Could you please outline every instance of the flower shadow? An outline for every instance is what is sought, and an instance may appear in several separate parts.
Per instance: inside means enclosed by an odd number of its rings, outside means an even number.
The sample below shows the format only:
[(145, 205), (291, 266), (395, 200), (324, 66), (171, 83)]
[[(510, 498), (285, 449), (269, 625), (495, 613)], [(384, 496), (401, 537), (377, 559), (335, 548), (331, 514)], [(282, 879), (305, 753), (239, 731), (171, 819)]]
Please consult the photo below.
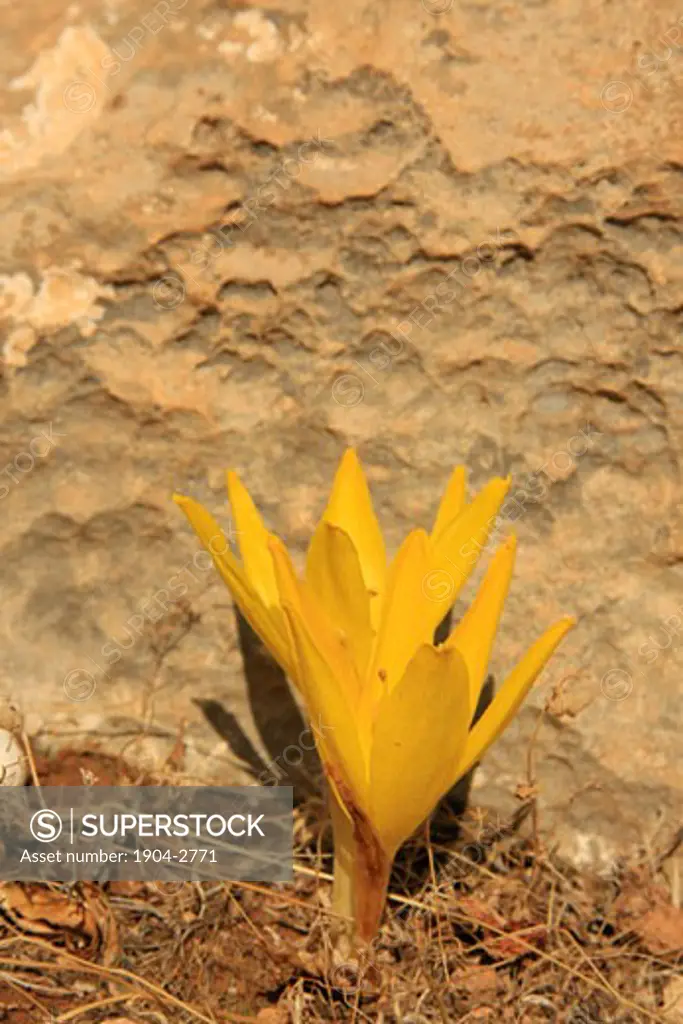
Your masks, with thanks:
[(195, 701), (214, 731), (221, 737), (255, 783), (268, 786), (293, 786), (295, 805), (322, 792), (322, 768), (315, 749), (312, 730), (308, 726), (293, 695), (285, 674), (266, 649), (237, 608), (235, 608), (239, 647), (242, 657), (249, 707), (263, 753), (257, 749), (236, 717), (218, 701)]

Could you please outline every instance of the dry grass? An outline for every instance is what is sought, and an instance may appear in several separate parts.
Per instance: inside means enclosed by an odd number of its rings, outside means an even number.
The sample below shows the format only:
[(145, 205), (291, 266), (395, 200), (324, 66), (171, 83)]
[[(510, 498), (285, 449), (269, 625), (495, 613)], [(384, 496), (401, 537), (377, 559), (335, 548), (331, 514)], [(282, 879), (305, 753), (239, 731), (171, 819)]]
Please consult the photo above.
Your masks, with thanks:
[(344, 958), (332, 947), (329, 901), (330, 855), (322, 851), (318, 808), (312, 804), (297, 811), (297, 865), (293, 884), (272, 886), (243, 883), (184, 884), (174, 890), (147, 882), (21, 887), (21, 894), (43, 899), (38, 915), (11, 913), (11, 898), (5, 897), (5, 923), (0, 929), (0, 1021), (10, 1024), (96, 1024), (179, 1024), (256, 1021), (266, 1024), (324, 1021), (423, 1024), (430, 1022), (612, 1022), (683, 1021), (664, 1013), (680, 982), (683, 936), (683, 915), (659, 871), (671, 851), (625, 866), (609, 882), (583, 877), (560, 863), (536, 838), (521, 838), (517, 828), (531, 801), (513, 821), (493, 827), (471, 812), (460, 824), (460, 837), (441, 846), (424, 838), (409, 845), (396, 868), (385, 925), (374, 947), (358, 958)]

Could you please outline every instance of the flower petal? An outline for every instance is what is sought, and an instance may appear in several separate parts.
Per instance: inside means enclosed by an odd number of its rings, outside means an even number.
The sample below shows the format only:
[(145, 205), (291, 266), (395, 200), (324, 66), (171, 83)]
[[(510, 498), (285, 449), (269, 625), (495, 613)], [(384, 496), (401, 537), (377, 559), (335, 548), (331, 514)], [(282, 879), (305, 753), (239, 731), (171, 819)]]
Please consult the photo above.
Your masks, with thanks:
[(365, 673), (371, 650), (373, 635), (370, 619), (370, 598), (364, 582), (357, 551), (349, 535), (342, 529), (322, 520), (317, 527), (308, 551), (306, 567), (306, 580), (314, 597), (318, 600), (330, 622), (336, 624), (345, 635), (360, 675)]
[(293, 674), (293, 657), (288, 642), (281, 610), (277, 608), (267, 608), (253, 587), (244, 570), (237, 561), (221, 528), (213, 516), (199, 503), (188, 497), (174, 494), (174, 500), (184, 512), (203, 545), (211, 555), (217, 569), (230, 591), (241, 613), (275, 658), (289, 674)]
[(385, 594), (381, 606), (380, 622), (368, 678), (366, 682), (372, 703), (387, 688), (391, 688), (399, 682), (409, 662), (421, 644), (430, 642), (434, 633), (432, 604), (425, 590), (425, 578), (429, 565), (428, 559), (429, 551), (427, 535), (424, 530), (418, 529), (411, 532), (404, 540), (389, 569)]
[(280, 597), (288, 624), (297, 662), (297, 674), (301, 682), (301, 690), (321, 758), (325, 767), (335, 777), (340, 771), (343, 780), (351, 789), (359, 807), (364, 807), (367, 787), (366, 758), (362, 749), (353, 709), (354, 690), (358, 688), (353, 661), (348, 651), (339, 640), (336, 645), (331, 641), (329, 628), (320, 630), (320, 620), (311, 621), (316, 604), (296, 576), (284, 546), (274, 537), (270, 544), (274, 562)]
[(577, 620), (566, 616), (548, 629), (527, 651), (513, 671), (509, 674), (498, 693), (480, 719), (469, 733), (454, 781), (464, 776), (505, 729), (517, 712), (543, 668), (565, 635), (575, 624)]
[(264, 604), (269, 607), (278, 604), (278, 596), (272, 557), (268, 548), (269, 533), (248, 492), (234, 471), (228, 471), (227, 476), (227, 487), (230, 503), (235, 520), (240, 552), (246, 574), (253, 588), (259, 595)]
[(482, 686), (484, 682), (498, 625), (513, 573), (516, 549), (516, 539), (513, 535), (498, 550), (491, 561), (484, 579), (474, 600), (461, 620), (446, 641), (445, 647), (453, 647), (461, 653), (467, 666), (470, 686), (470, 704), (473, 716), (476, 710)]
[(346, 451), (337, 470), (330, 497), (323, 519), (327, 522), (342, 529), (350, 538), (357, 552), (365, 584), (371, 595), (380, 595), (384, 590), (386, 571), (386, 555), (383, 537), (373, 507), (366, 479), (355, 450), (351, 448)]
[(451, 788), (453, 760), (465, 741), (470, 720), (469, 689), (465, 663), (458, 652), (425, 644), (415, 654), (398, 684), (385, 692), (378, 705), (372, 740), (370, 767), (370, 818), (385, 849), (392, 854), (430, 814), (438, 801)]
[(462, 587), (468, 579), (487, 543), (495, 523), (498, 511), (510, 486), (510, 479), (493, 478), (464, 509), (458, 517), (445, 529), (432, 546), (431, 570), (434, 574), (441, 573), (443, 577), (441, 587), (447, 595), (436, 610), (436, 626), (453, 605)]
[(466, 493), (466, 472), (465, 467), (459, 466), (454, 469), (440, 503), (435, 521), (430, 537), (431, 541), (435, 543), (439, 540), (450, 525), (461, 513), (465, 505)]
[(286, 548), (279, 538), (272, 536), (269, 545), (275, 569), (280, 602), (283, 608), (286, 602), (303, 618), (323, 657), (338, 670), (338, 677), (345, 687), (345, 692), (352, 708), (356, 709), (361, 689), (360, 676), (354, 659), (350, 639), (328, 617), (318, 598), (313, 592), (308, 582), (299, 578)]

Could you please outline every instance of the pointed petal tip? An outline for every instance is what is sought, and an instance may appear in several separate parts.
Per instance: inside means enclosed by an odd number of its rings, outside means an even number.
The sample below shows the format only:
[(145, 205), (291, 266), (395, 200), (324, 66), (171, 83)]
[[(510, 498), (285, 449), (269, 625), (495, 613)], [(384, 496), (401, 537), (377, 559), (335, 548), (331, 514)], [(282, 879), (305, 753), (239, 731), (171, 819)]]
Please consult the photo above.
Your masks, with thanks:
[[(430, 534), (422, 527), (415, 527), (405, 537), (400, 547), (399, 552), (405, 554), (419, 547), (423, 553), (423, 557), (426, 558), (429, 550)], [(425, 564), (425, 571), (429, 568)]]
[(490, 561), (491, 566), (500, 566), (501, 563), (514, 563), (516, 556), (518, 545), (518, 535), (513, 532), (508, 535), (497, 547), (494, 552)]
[(345, 449), (339, 461), (336, 473), (337, 480), (344, 481), (346, 486), (357, 486), (359, 481), (365, 480), (365, 473), (356, 448), (352, 446)]
[(506, 477), (498, 476), (494, 477), (482, 488), (482, 492), (485, 490), (502, 493), (504, 496), (508, 491), (512, 483), (512, 475), (508, 474)]
[(511, 574), (513, 571), (516, 559), (518, 546), (518, 538), (517, 534), (513, 532), (506, 537), (500, 544), (496, 550), (491, 560), (491, 566), (496, 565), (500, 567), (505, 564), (508, 568), (507, 571)]
[(478, 496), (486, 494), (499, 496), (500, 503), (502, 504), (503, 497), (506, 495), (512, 483), (512, 477), (510, 474), (506, 477), (496, 476), (491, 478), (478, 492)]
[(340, 465), (349, 465), (360, 466), (360, 461), (357, 450), (355, 446), (348, 446), (343, 453), (340, 461)]
[(228, 469), (225, 474), (226, 486), (228, 497), (232, 505), (234, 499), (240, 491), (244, 491), (245, 489), (236, 470), (232, 469)]
[(333, 488), (329, 500), (328, 511), (331, 504), (333, 508), (342, 495), (356, 494), (359, 487), (367, 489), (367, 484), (364, 471), (355, 447), (347, 447), (343, 453), (339, 461), (335, 472)]

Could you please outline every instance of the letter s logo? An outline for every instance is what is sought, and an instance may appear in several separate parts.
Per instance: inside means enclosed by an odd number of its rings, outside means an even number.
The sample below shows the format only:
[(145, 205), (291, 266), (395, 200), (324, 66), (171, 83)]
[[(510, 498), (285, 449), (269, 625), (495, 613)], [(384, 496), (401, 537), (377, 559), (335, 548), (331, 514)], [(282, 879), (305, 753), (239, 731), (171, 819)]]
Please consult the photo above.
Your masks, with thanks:
[(35, 812), (30, 821), (30, 830), (35, 839), (41, 842), (51, 842), (57, 839), (62, 831), (63, 823), (59, 814), (55, 811), (49, 809), (46, 809)]

